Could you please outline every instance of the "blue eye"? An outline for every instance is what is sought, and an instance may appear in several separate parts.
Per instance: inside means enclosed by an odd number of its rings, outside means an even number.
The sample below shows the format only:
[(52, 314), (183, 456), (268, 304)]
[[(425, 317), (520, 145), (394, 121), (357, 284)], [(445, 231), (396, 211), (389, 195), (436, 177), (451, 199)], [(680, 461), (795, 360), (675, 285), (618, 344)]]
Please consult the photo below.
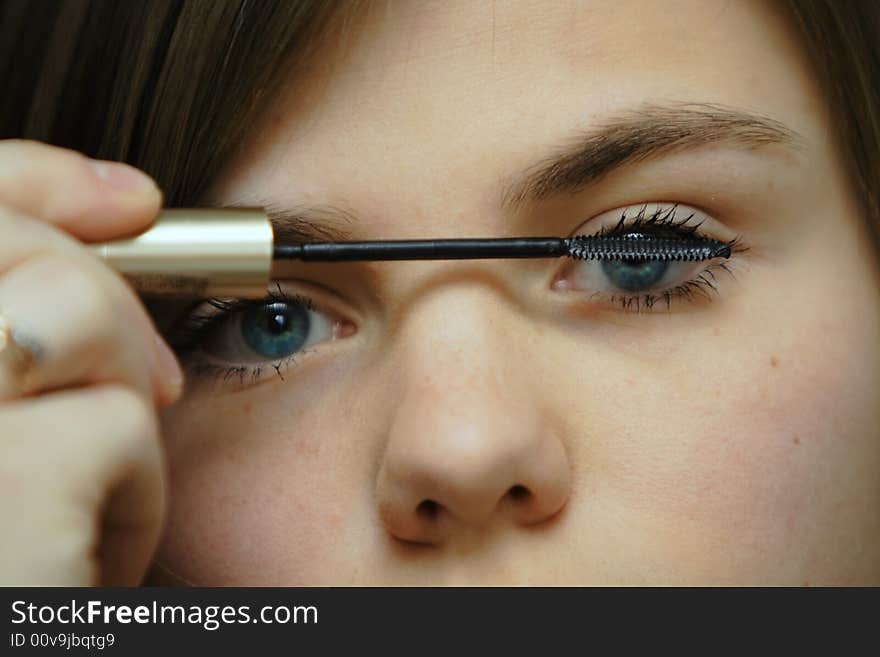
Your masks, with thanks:
[[(701, 210), (677, 203), (653, 202), (635, 206), (627, 206), (612, 210), (592, 218), (589, 223), (573, 233), (598, 238), (636, 238), (642, 250), (630, 252), (627, 260), (622, 252), (616, 259), (572, 259), (552, 281), (551, 288), (555, 291), (588, 293), (582, 300), (592, 308), (606, 306), (619, 310), (636, 312), (669, 309), (673, 301), (680, 299), (690, 302), (709, 301), (719, 294), (717, 270), (731, 274), (728, 264), (732, 256), (748, 251), (738, 235), (730, 239), (731, 233)], [(667, 259), (668, 253), (661, 248), (661, 242), (692, 237), (717, 239), (728, 244), (729, 252), (709, 260)], [(657, 252), (649, 248), (656, 237)], [(591, 233), (590, 224), (600, 227)]]
[(275, 301), (250, 308), (243, 313), (240, 322), (241, 335), (246, 345), (255, 355), (269, 359), (287, 356), (300, 350), (306, 343), (310, 334), (311, 324), (309, 313), (302, 304)]
[(656, 260), (610, 260), (601, 262), (602, 271), (612, 284), (618, 289), (633, 292), (648, 291), (655, 287), (664, 277), (669, 268), (669, 262)]
[(170, 334), (170, 342), (180, 357), (186, 357), (199, 373), (238, 374), (243, 381), (244, 372), (251, 372), (254, 380), (258, 379), (263, 365), (269, 365), (277, 371), (280, 365), (286, 366), (318, 344), (352, 334), (351, 324), (317, 307), (309, 297), (284, 292), (279, 285), (278, 292), (272, 292), (263, 299), (211, 299), (204, 304), (217, 311), (204, 313), (201, 305), (180, 323)]

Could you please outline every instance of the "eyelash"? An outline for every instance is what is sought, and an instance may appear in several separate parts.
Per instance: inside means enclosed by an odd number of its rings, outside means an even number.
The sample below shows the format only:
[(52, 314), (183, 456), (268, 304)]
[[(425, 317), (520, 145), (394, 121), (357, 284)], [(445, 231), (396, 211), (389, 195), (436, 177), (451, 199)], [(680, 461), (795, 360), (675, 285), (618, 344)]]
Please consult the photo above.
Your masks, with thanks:
[[(722, 271), (735, 278), (733, 272), (725, 262), (716, 262), (710, 264), (696, 276), (689, 280), (661, 291), (635, 294), (616, 293), (607, 298), (607, 303), (619, 306), (621, 310), (640, 313), (644, 310), (650, 311), (658, 301), (664, 302), (667, 310), (671, 308), (673, 299), (681, 299), (688, 302), (693, 302), (700, 298), (711, 303), (714, 294), (718, 294), (716, 271)], [(648, 233), (655, 237), (675, 237), (709, 238), (699, 230), (705, 219), (692, 226), (686, 225), (695, 215), (690, 214), (683, 219), (676, 220), (677, 203), (667, 207), (658, 207), (653, 213), (647, 214), (647, 206), (643, 206), (629, 222), (625, 210), (616, 225), (603, 227), (591, 236), (600, 237), (617, 237), (634, 232)], [(725, 243), (731, 249), (731, 255), (747, 252), (749, 248), (742, 244), (741, 235)], [(589, 302), (601, 296), (604, 292), (596, 292), (588, 297)]]
[[(300, 305), (309, 310), (323, 312), (309, 296), (287, 293), (276, 282), (277, 292), (269, 291), (262, 299), (210, 299), (206, 302), (217, 310), (210, 313), (191, 313), (173, 328), (168, 337), (168, 342), (181, 359), (196, 349), (211, 333), (236, 314), (261, 305), (276, 302)], [(669, 310), (673, 299), (682, 299), (692, 303), (698, 296), (711, 302), (713, 293), (717, 293), (715, 269), (734, 275), (725, 262), (712, 263), (693, 279), (662, 291), (640, 294), (612, 294), (607, 301), (613, 305), (619, 304), (623, 311), (635, 309), (636, 313), (651, 309), (661, 299)], [(659, 209), (647, 215), (645, 205), (630, 222), (624, 210), (616, 226), (604, 227), (592, 235), (614, 237), (634, 232), (649, 233), (656, 237), (707, 237), (698, 230), (703, 221), (691, 226), (687, 225), (693, 214), (681, 220), (675, 220), (677, 205)], [(237, 374), (242, 385), (249, 370), (250, 379), (256, 380), (267, 364), (251, 365), (246, 364), (221, 366), (197, 361), (187, 368), (198, 377), (208, 376), (225, 381)], [(296, 357), (314, 350), (302, 349), (271, 364), (282, 381), (281, 367), (295, 361)], [(728, 242), (732, 254), (747, 251), (739, 236)], [(587, 299), (591, 300), (603, 292), (596, 292)]]
[[(184, 358), (196, 350), (205, 339), (228, 319), (251, 308), (274, 302), (298, 304), (309, 310), (323, 312), (315, 303), (311, 297), (295, 293), (287, 293), (276, 283), (277, 292), (269, 291), (264, 297), (257, 299), (208, 299), (207, 303), (216, 308), (217, 312), (203, 313), (192, 313), (187, 316), (168, 333), (168, 342), (179, 358)], [(215, 365), (203, 362), (194, 362), (188, 368), (196, 377), (211, 377), (225, 381), (237, 374), (240, 384), (244, 383), (246, 373), (254, 381), (268, 364)], [(281, 367), (296, 363), (296, 358), (315, 350), (306, 348), (270, 364), (282, 380)]]
[[(609, 304), (619, 304), (621, 309), (625, 311), (632, 310), (635, 305), (635, 313), (640, 313), (644, 309), (650, 311), (657, 302), (662, 300), (665, 304), (667, 310), (671, 308), (672, 299), (682, 299), (688, 302), (693, 302), (699, 297), (707, 301), (713, 301), (712, 293), (717, 294), (717, 278), (712, 270), (721, 270), (733, 277), (733, 273), (725, 263), (716, 263), (709, 266), (693, 279), (659, 292), (627, 295), (623, 294), (614, 294), (609, 297)], [(591, 300), (602, 293), (598, 292), (590, 296)], [(706, 278), (706, 274), (712, 279)]]

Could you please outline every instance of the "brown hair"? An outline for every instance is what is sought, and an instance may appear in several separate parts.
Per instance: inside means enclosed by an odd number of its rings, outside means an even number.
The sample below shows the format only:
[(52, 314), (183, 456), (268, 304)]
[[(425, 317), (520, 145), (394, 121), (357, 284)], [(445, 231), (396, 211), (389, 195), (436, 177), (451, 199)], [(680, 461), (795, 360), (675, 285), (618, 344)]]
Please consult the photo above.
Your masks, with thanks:
[[(355, 0), (9, 0), (0, 0), (0, 127), (0, 138), (23, 137), (68, 147), (94, 157), (126, 161), (150, 173), (164, 190), (166, 206), (193, 206), (243, 138), (246, 127), (293, 66), (304, 64), (319, 39), (354, 16), (362, 3)], [(829, 103), (844, 160), (878, 244), (880, 236), (880, 3), (830, 0), (781, 0), (780, 6), (797, 27)]]
[(192, 206), (243, 138), (245, 127), (252, 123), (261, 103), (295, 66), (302, 64), (331, 29), (345, 28), (361, 3), (346, 0), (0, 0), (0, 129), (0, 138), (18, 137), (38, 140), (80, 151), (92, 157), (129, 162), (152, 175), (162, 189), (166, 206)]
[(784, 8), (793, 19), (829, 104), (843, 163), (863, 204), (865, 215), (876, 244), (880, 247), (880, 3), (860, 0), (784, 0)]

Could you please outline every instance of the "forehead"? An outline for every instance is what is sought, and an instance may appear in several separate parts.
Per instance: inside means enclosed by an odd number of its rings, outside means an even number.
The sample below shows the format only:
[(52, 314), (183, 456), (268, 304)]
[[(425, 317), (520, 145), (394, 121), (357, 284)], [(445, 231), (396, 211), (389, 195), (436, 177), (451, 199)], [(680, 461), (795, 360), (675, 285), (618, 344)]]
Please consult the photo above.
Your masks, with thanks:
[(430, 184), (431, 197), (448, 211), (471, 190), (496, 201), (500, 177), (531, 162), (575, 128), (589, 128), (593, 123), (645, 103), (663, 101), (715, 103), (756, 111), (809, 135), (817, 109), (804, 56), (783, 16), (764, 2), (722, 0), (551, 2), (475, 2), (468, 0), (441, 2), (374, 2), (345, 37), (328, 40), (308, 69), (292, 75), (283, 95), (273, 102), (263, 122), (256, 128), (245, 156), (224, 176), (225, 190), (245, 195), (250, 188), (268, 188), (279, 202), (340, 200), (341, 185), (365, 205), (379, 181), (393, 181), (397, 201), (425, 202), (426, 185)]

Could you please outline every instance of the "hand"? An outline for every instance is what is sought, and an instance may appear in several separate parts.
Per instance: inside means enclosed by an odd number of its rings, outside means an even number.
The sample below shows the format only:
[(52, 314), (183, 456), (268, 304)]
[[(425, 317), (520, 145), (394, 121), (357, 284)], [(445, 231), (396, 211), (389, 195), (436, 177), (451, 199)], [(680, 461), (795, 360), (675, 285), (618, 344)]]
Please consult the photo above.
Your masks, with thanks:
[(159, 438), (157, 409), (178, 399), (182, 385), (182, 370), (133, 290), (125, 280), (84, 247), (82, 242), (109, 240), (140, 232), (149, 226), (160, 210), (163, 195), (150, 178), (130, 166), (92, 160), (74, 151), (27, 140), (0, 140), (0, 317), (40, 353), (23, 379), (0, 353), (0, 527), (0, 585), (136, 585), (142, 580), (159, 538), (165, 509), (165, 466)]

